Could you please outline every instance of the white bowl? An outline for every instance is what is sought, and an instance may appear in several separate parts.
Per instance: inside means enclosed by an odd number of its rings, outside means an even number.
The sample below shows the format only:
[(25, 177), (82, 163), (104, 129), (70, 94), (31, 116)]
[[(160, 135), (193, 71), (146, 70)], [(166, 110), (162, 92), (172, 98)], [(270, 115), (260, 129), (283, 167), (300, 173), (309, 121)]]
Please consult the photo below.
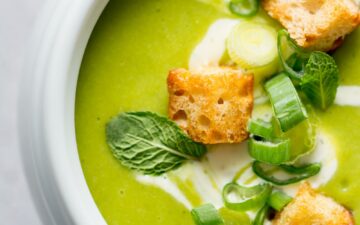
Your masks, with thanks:
[(108, 0), (63, 0), (59, 1), (49, 1), (44, 8), (35, 33), (32, 39), (30, 52), (26, 62), (19, 104), (19, 127), (24, 168), (26, 173), (33, 197), (44, 224), (48, 225), (55, 224), (102, 225), (106, 223), (99, 211), (88, 189), (80, 163), (77, 150), (75, 134), (74, 113), (75, 97), (78, 74), (84, 51), (92, 30)]

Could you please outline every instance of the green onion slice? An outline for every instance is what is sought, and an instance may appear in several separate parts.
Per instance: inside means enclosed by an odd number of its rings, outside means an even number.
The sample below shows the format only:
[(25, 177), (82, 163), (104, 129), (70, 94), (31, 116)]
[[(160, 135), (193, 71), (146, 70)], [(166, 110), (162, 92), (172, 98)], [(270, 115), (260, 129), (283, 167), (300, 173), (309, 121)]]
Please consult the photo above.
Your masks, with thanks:
[(298, 167), (291, 165), (281, 165), (280, 167), (285, 171), (292, 174), (300, 174), (298, 175), (307, 174), (311, 174), (316, 172), (316, 174), (320, 171), (321, 165), (320, 163), (312, 163), (314, 164), (310, 164), (303, 166)]
[[(313, 176), (319, 173), (321, 169), (321, 163), (315, 163), (299, 167), (284, 165), (277, 166), (275, 165), (271, 165), (257, 161), (254, 161), (252, 168), (255, 174), (261, 178), (276, 185), (281, 185), (279, 186), (295, 183)], [(280, 178), (275, 176), (274, 173), (279, 171), (286, 172), (288, 176), (285, 178)]]
[(281, 130), (285, 132), (289, 130), (307, 118), (307, 113), (298, 95), (294, 86), (289, 77), (286, 76), (285, 73), (281, 73), (267, 82), (266, 81), (265, 88), (269, 95), (275, 115), (275, 116), (279, 122)]
[[(296, 53), (291, 54), (289, 58), (286, 60), (286, 64), (296, 72), (301, 75), (301, 78), (305, 72), (305, 68), (308, 61), (308, 58), (306, 58), (299, 56), (299, 54), (295, 52)], [(286, 72), (290, 73), (287, 71), (286, 71)]]
[(291, 150), (290, 139), (276, 139), (272, 141), (257, 140), (253, 138), (251, 138), (248, 143), (249, 147), (249, 154), (255, 159), (259, 161), (277, 165), (282, 164), (288, 162), (291, 158)]
[(192, 209), (191, 214), (193, 218), (193, 219), (197, 225), (223, 225), (224, 223), (222, 219), (218, 213), (217, 209), (211, 204), (205, 204), (203, 205)]
[(284, 133), (279, 137), (283, 138), (287, 138), (291, 140), (291, 143), (297, 143), (291, 145), (291, 158), (287, 164), (293, 163), (301, 157), (305, 155), (309, 154), (314, 150), (316, 142), (317, 122), (314, 117), (310, 116), (309, 119), (305, 120), (289, 131), (285, 133)]
[(219, 213), (223, 220), (225, 225), (250, 225), (251, 223), (249, 216), (245, 213), (247, 212), (242, 212), (229, 209), (225, 207), (219, 209)]
[(263, 225), (267, 216), (269, 212), (269, 208), (270, 209), (268, 204), (265, 204), (258, 212), (252, 224), (253, 225)]
[(223, 188), (222, 195), (225, 206), (230, 209), (241, 211), (246, 211), (260, 206), (264, 204), (271, 193), (272, 187), (269, 183), (264, 183), (249, 187), (245, 187), (233, 182), (229, 183)]
[(241, 17), (251, 17), (255, 15), (256, 15), (259, 10), (260, 6), (260, 0), (231, 0), (229, 4), (229, 10), (234, 14)]
[(252, 134), (253, 135), (266, 139), (270, 139), (274, 137), (274, 131), (273, 124), (270, 122), (268, 122), (258, 118), (259, 119), (253, 120), (255, 119), (251, 119), (248, 124), (248, 132)]
[(267, 202), (271, 207), (277, 211), (281, 211), (286, 205), (292, 201), (292, 197), (288, 196), (288, 195), (281, 191), (274, 191), (270, 196)]
[[(310, 56), (310, 53), (304, 50), (297, 46), (297, 45), (290, 37), (289, 33), (284, 29), (283, 29), (278, 32), (278, 38), (277, 42), (278, 48), (278, 53), (280, 60), (281, 63), (284, 69), (291, 78), (297, 81), (300, 81), (304, 73), (305, 67), (307, 60)], [(285, 47), (288, 47), (294, 53), (287, 59), (285, 52), (286, 52)]]
[(239, 65), (241, 68), (249, 70), (257, 69), (261, 68), (265, 70), (261, 73), (271, 73), (267, 75), (272, 75), (273, 71), (273, 66), (267, 67), (273, 64), (278, 64), (277, 45), (277, 33), (276, 29), (271, 26), (267, 24), (262, 23), (253, 21), (242, 21), (233, 28), (228, 37), (226, 42), (228, 53), (232, 61)]

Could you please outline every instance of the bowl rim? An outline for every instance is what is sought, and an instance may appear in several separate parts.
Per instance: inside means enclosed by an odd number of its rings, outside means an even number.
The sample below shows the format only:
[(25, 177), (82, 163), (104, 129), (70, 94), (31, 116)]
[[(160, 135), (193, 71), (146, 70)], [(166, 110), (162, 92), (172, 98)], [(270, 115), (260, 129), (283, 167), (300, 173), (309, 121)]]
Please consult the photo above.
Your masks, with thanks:
[(80, 1), (66, 0), (59, 1), (48, 1), (39, 15), (38, 22), (29, 43), (28, 53), (25, 61), (18, 103), (18, 128), (23, 166), (34, 202), (43, 224), (72, 224), (91, 225), (95, 224), (106, 225), (105, 220), (98, 209), (87, 185), (81, 166), (76, 144), (74, 115), (75, 111), (75, 99), (77, 80), (83, 55), (91, 33), (101, 13), (107, 4), (109, 0), (84, 0)]

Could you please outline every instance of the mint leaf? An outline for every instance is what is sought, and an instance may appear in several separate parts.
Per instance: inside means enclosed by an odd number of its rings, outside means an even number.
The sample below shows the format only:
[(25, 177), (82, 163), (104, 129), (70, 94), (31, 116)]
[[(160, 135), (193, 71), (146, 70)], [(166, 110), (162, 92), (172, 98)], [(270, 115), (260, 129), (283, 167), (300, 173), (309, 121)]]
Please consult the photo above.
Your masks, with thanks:
[(323, 52), (316, 51), (311, 53), (310, 57), (306, 66), (304, 75), (301, 81), (301, 88), (310, 101), (313, 105), (324, 110), (328, 108), (334, 101), (336, 95), (339, 79), (339, 70), (334, 59), (329, 55)]
[(164, 117), (162, 117), (150, 112), (130, 112), (128, 113), (122, 113), (118, 116), (114, 118), (107, 124), (106, 131), (107, 141), (115, 157), (126, 167), (143, 172), (145, 174), (158, 175), (175, 168), (182, 164), (186, 159), (193, 159), (202, 156), (206, 151), (206, 147), (199, 143), (193, 141), (183, 133), (181, 129), (172, 121)]

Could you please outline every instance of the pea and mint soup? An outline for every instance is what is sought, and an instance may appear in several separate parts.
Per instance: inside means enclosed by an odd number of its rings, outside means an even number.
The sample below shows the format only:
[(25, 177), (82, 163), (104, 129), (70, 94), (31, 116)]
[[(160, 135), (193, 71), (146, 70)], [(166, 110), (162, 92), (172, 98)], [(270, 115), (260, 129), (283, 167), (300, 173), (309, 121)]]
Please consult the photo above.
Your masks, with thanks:
[(91, 192), (99, 209), (109, 224), (177, 224), (181, 225), (193, 224), (189, 211), (173, 197), (159, 188), (152, 185), (145, 185), (137, 181), (131, 171), (121, 165), (112, 155), (106, 143), (104, 128), (109, 119), (118, 113), (124, 111), (147, 110), (166, 115), (167, 101), (166, 78), (169, 68), (186, 66), (192, 50), (201, 39), (212, 22), (222, 16), (222, 12), (218, 11), (213, 7), (196, 1), (188, 0), (177, 1), (159, 0), (152, 1), (134, 0), (110, 1), (100, 18), (92, 34), (83, 59), (77, 88), (76, 107), (76, 130), (79, 153), (83, 170)]
[[(108, 224), (134, 225), (139, 224), (164, 225), (211, 224), (250, 224), (255, 220), (259, 224), (260, 215), (266, 215), (269, 208), (280, 213), (296, 203), (298, 189), (306, 180), (316, 192), (334, 200), (343, 210), (351, 212), (356, 223), (360, 222), (360, 156), (360, 133), (356, 131), (360, 126), (360, 28), (354, 31), (346, 37), (342, 46), (330, 54), (315, 51), (305, 60), (294, 53), (286, 62), (293, 70), (289, 72), (282, 66), (277, 35), (286, 35), (280, 24), (268, 16), (265, 10), (261, 9), (256, 13), (250, 13), (245, 18), (240, 16), (221, 1), (201, 0), (115, 0), (109, 2), (94, 29), (86, 49), (81, 66), (77, 88), (75, 118), (77, 145), (83, 171), (90, 191), (100, 211)], [(184, 108), (169, 115), (168, 104), (179, 105), (171, 99), (185, 98), (196, 105), (197, 95), (213, 96), (217, 90), (201, 93), (201, 88), (187, 97), (187, 90), (172, 90), (171, 82), (167, 80), (170, 69), (176, 78), (198, 77), (207, 87), (216, 84), (217, 77), (241, 71), (242, 75), (235, 75), (236, 79), (244, 79), (239, 87), (230, 80), (233, 89), (251, 85), (252, 92), (246, 93), (253, 104), (240, 104), (253, 112), (248, 115), (240, 114), (235, 116), (234, 124), (246, 124), (247, 134), (236, 141), (212, 142), (226, 139), (233, 140), (234, 133), (228, 136), (221, 136), (221, 131), (229, 128), (221, 127), (214, 136), (206, 136), (200, 140), (190, 134), (196, 131), (184, 129)], [(223, 124), (207, 115), (202, 123), (203, 135), (211, 129), (208, 124)], [(235, 103), (223, 94), (216, 101), (217, 107), (230, 106)], [(305, 65), (305, 73), (301, 78), (297, 77), (299, 62)], [(288, 108), (289, 103), (293, 111), (284, 119), (280, 118)], [(207, 77), (201, 73), (206, 66), (209, 79), (213, 76), (212, 83), (207, 83)], [(324, 88), (321, 76), (333, 76), (326, 84)], [(290, 178), (273, 175), (272, 171), (281, 173), (285, 171)], [(326, 72), (319, 71), (322, 67), (321, 62), (326, 62)], [(236, 191), (242, 192), (246, 197), (233, 196)], [(275, 157), (261, 152), (265, 150), (274, 152)], [(288, 103), (284, 104), (274, 104), (279, 98)], [(282, 88), (288, 97), (275, 91)], [(317, 80), (309, 79), (309, 75), (321, 77)], [(156, 140), (157, 146), (152, 146), (152, 140)], [(147, 139), (146, 133), (150, 133), (151, 139)], [(270, 223), (272, 218), (264, 216)], [(185, 121), (190, 116), (185, 114)]]

